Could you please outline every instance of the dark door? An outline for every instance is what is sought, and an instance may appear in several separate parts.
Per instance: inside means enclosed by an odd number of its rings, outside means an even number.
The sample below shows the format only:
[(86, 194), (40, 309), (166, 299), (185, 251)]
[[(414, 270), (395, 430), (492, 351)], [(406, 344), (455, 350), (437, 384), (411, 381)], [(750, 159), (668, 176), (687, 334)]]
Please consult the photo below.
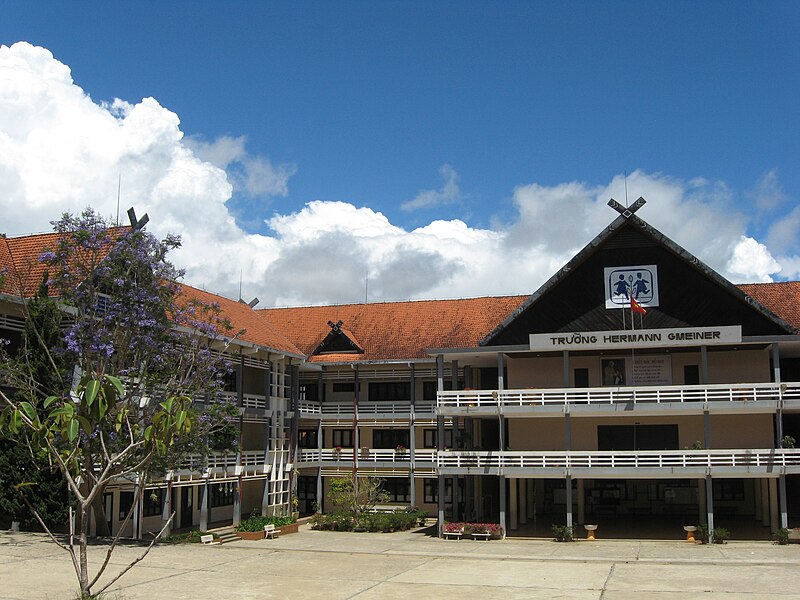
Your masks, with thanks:
[(193, 504), (192, 500), (194, 488), (188, 485), (187, 487), (177, 488), (181, 491), (180, 496), (180, 528), (188, 528), (192, 526), (193, 522)]

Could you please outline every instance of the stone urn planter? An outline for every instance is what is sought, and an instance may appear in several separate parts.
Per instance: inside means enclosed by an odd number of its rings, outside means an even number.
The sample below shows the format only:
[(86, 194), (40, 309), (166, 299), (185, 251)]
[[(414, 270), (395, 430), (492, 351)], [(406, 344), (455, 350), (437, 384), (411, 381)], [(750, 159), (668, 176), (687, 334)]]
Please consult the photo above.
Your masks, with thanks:
[(695, 533), (698, 527), (690, 525), (688, 525), (683, 527), (683, 528), (687, 535), (686, 540), (687, 542), (694, 543), (695, 541)]
[(597, 530), (598, 526), (597, 524), (585, 524), (584, 527), (587, 532), (587, 540), (595, 540), (595, 531)]

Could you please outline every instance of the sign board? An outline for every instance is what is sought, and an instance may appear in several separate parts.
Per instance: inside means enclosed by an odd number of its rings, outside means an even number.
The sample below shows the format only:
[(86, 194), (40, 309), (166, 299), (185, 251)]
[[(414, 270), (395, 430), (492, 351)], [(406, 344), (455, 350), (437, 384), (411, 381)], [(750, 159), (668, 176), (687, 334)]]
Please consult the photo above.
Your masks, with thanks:
[(606, 309), (630, 308), (631, 298), (635, 298), (642, 307), (658, 307), (659, 301), (657, 265), (638, 265), (640, 266), (604, 267), (605, 305)]
[(635, 386), (645, 386), (656, 385), (660, 386), (672, 384), (672, 373), (671, 356), (667, 354), (652, 356), (637, 356), (632, 359), (632, 379), (631, 384)]
[(734, 344), (741, 342), (741, 325), (710, 327), (627, 330), (591, 332), (573, 332), (538, 334), (530, 334), (530, 348), (534, 351), (592, 350), (617, 350), (621, 351), (640, 348), (649, 348), (699, 346)]

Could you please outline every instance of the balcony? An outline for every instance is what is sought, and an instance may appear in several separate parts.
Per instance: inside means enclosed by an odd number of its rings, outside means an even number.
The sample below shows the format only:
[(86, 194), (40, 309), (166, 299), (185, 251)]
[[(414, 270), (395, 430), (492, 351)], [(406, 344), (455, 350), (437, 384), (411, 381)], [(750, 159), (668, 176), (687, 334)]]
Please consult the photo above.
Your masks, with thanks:
[(620, 451), (549, 451), (545, 452), (525, 451), (444, 451), (437, 454), (437, 467), (442, 474), (466, 474), (553, 477), (572, 476), (586, 478), (681, 478), (702, 477), (706, 475), (734, 477), (772, 477), (782, 474), (800, 474), (800, 449), (721, 449), (717, 450)]
[[(401, 419), (407, 423), (411, 410), (411, 403), (406, 401), (397, 401), (395, 402), (359, 402), (357, 406), (359, 420)], [(352, 420), (354, 415), (352, 402), (345, 403), (321, 402), (301, 400), (299, 404), (299, 409), (302, 416), (311, 418), (316, 417), (325, 420), (339, 421)], [(430, 401), (415, 403), (415, 415), (426, 415), (432, 419), (435, 412), (435, 403)]]
[(707, 385), (580, 388), (442, 391), (437, 393), (438, 414), (451, 415), (492, 415), (503, 414), (524, 416), (571, 413), (604, 415), (635, 410), (637, 414), (662, 414), (672, 412), (684, 414), (701, 413), (705, 410), (714, 413), (775, 412), (780, 405), (800, 409), (800, 383), (736, 383)]
[(173, 481), (188, 481), (208, 479), (213, 480), (225, 480), (236, 478), (241, 474), (245, 479), (251, 479), (262, 478), (269, 473), (270, 465), (265, 464), (265, 452), (261, 450), (251, 450), (242, 452), (241, 465), (237, 465), (237, 453), (211, 453), (205, 462), (200, 454), (187, 455), (179, 466), (173, 467)]
[[(364, 466), (371, 466), (391, 464), (407, 467), (410, 465), (410, 450), (399, 451), (394, 449), (374, 449), (368, 448), (355, 450), (358, 464)], [(353, 448), (344, 448), (340, 450), (327, 448), (325, 449), (299, 449), (297, 462), (311, 467), (310, 463), (338, 463), (352, 465), (353, 461)], [(415, 464), (425, 464), (429, 466), (435, 463), (435, 449), (415, 449)]]

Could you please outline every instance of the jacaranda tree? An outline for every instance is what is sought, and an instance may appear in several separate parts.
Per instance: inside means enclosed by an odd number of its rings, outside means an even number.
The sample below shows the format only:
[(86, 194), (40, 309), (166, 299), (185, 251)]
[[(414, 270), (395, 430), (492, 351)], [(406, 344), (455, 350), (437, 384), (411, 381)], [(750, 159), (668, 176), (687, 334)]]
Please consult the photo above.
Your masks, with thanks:
[[(97, 587), (122, 532), (130, 521), (149, 478), (180, 458), (182, 451), (197, 451), (212, 438), (218, 446), (235, 441), (229, 422), (236, 409), (216, 410), (201, 417), (191, 404), (194, 398), (217, 398), (227, 367), (210, 345), (233, 337), (217, 306), (188, 301), (181, 295), (178, 280), (182, 275), (167, 259), (168, 252), (180, 244), (173, 236), (161, 241), (139, 228), (113, 228), (89, 208), (78, 216), (67, 214), (52, 225), (59, 235), (57, 243), (40, 257), (49, 274), (47, 288), (52, 302), (57, 302), (66, 324), (59, 339), (45, 345), (43, 357), (52, 378), (44, 389), (25, 357), (3, 357), (2, 384), (16, 392), (0, 394), (0, 430), (60, 472), (75, 512), (75, 524), (66, 543), (51, 534), (53, 541), (71, 554), (83, 598), (104, 591), (149, 551)], [(138, 481), (139, 494), (94, 574), (90, 573), (87, 555), (90, 514), (94, 509), (95, 524), (102, 528), (106, 522), (101, 499), (110, 483), (125, 478)], [(51, 533), (29, 500), (32, 486), (25, 482), (16, 487), (46, 532)]]

